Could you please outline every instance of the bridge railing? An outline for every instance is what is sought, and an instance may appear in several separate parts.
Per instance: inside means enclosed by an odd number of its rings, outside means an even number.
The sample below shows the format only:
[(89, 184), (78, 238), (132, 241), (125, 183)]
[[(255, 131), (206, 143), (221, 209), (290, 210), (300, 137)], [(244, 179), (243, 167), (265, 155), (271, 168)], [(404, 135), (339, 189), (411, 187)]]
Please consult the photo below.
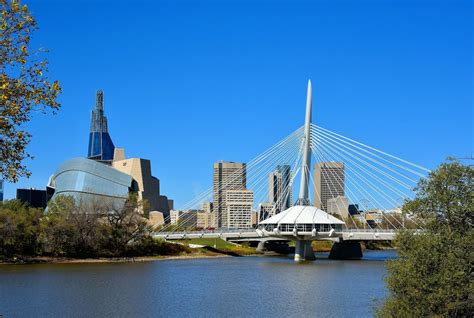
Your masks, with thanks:
[(207, 234), (234, 233), (254, 232), (257, 230), (253, 228), (249, 228), (247, 229), (225, 229), (205, 230), (186, 231), (182, 231), (176, 232), (178, 231), (172, 232), (156, 232), (152, 234), (163, 236), (168, 235), (174, 234), (172, 235), (179, 234)]
[(398, 231), (395, 229), (379, 229), (373, 228), (375, 229), (343, 229), (342, 232), (360, 232), (377, 233), (392, 233)]

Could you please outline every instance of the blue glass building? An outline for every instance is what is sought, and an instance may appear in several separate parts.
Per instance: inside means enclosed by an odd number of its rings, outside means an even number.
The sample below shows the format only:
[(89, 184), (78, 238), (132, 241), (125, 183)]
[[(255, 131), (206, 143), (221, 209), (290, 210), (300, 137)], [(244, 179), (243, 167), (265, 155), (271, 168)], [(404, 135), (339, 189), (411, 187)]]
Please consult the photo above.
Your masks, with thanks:
[(107, 118), (104, 116), (103, 93), (100, 89), (96, 95), (96, 104), (95, 108), (92, 112), (91, 117), (91, 122), (89, 139), (88, 156), (89, 159), (104, 161), (109, 161), (113, 160), (114, 152), (115, 147), (110, 136), (108, 132)]

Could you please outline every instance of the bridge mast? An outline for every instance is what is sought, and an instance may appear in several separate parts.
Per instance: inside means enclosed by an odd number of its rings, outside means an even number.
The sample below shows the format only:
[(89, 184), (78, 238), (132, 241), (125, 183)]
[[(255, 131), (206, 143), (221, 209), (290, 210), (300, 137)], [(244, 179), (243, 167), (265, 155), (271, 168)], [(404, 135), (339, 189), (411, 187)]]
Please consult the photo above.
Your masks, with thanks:
[(296, 203), (298, 205), (310, 205), (308, 197), (309, 176), (311, 163), (311, 150), (310, 146), (311, 138), (311, 129), (312, 107), (312, 89), (311, 82), (312, 81), (308, 80), (307, 94), (306, 109), (305, 121), (303, 143), (304, 141), (303, 150), (303, 158), (302, 162), (301, 173), (300, 188), (299, 197)]

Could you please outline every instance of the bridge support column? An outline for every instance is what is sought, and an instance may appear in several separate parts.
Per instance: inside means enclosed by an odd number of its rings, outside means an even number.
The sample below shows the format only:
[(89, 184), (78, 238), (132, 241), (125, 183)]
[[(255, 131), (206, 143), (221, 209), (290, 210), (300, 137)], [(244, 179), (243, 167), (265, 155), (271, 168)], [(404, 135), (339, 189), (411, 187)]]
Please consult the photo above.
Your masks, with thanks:
[(362, 250), (360, 242), (356, 241), (342, 241), (334, 243), (329, 254), (328, 258), (331, 259), (345, 260), (352, 259), (359, 259), (363, 257)]
[(265, 251), (265, 241), (259, 241), (257, 246), (256, 251), (262, 253)]
[(315, 260), (315, 255), (312, 248), (311, 243), (311, 241), (303, 240), (297, 240), (295, 243), (295, 253), (294, 260), (297, 261), (306, 261)]

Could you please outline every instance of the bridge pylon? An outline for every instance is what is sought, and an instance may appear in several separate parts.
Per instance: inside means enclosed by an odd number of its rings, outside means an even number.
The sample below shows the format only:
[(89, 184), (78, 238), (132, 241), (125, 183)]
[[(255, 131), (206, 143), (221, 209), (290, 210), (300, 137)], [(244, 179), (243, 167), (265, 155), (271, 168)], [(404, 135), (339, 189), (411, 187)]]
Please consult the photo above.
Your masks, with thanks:
[(265, 235), (284, 238), (295, 242), (295, 261), (315, 260), (315, 256), (311, 244), (313, 240), (324, 239), (332, 239), (342, 236), (342, 228), (344, 222), (311, 205), (308, 194), (311, 166), (311, 131), (312, 109), (312, 89), (311, 82), (309, 79), (307, 90), (305, 121), (303, 141), (303, 153), (300, 180), (299, 196), (294, 206), (287, 209), (261, 222), (260, 223), (260, 229), (264, 231)]

